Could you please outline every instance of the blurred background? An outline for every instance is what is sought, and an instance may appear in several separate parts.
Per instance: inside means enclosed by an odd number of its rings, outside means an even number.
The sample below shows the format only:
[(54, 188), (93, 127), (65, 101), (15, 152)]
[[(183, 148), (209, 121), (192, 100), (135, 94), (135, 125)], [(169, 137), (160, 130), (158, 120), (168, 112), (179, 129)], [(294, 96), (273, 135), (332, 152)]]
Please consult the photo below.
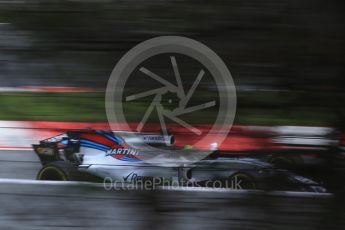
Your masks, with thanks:
[[(106, 121), (103, 95), (110, 73), (121, 56), (135, 45), (149, 38), (162, 35), (178, 35), (190, 37), (204, 43), (216, 52), (228, 66), (233, 76), (238, 92), (238, 109), (235, 123), (257, 125), (294, 125), (343, 126), (344, 114), (343, 108), (344, 100), (342, 78), (344, 74), (344, 8), (340, 1), (308, 0), (297, 1), (293, 0), (266, 1), (258, 2), (253, 0), (243, 1), (231, 0), (199, 1), (145, 1), (141, 0), (119, 1), (106, 0), (102, 1), (52, 0), (33, 0), (29, 1), (0, 1), (0, 70), (1, 104), (0, 119), (11, 120), (49, 120)], [(101, 92), (68, 94), (63, 93), (56, 97), (54, 93), (9, 93), (13, 88), (26, 86), (55, 87), (78, 87), (91, 88)], [(78, 114), (74, 109), (78, 104)]]
[[(107, 123), (104, 101), (106, 85), (112, 70), (120, 58), (135, 45), (147, 39), (164, 35), (186, 36), (206, 44), (222, 58), (232, 74), (237, 90), (237, 109), (232, 133), (237, 135), (224, 144), (224, 149), (237, 151), (258, 150), (272, 151), (276, 147), (291, 150), (291, 146), (299, 151), (310, 149), (343, 154), (345, 119), (344, 106), (345, 100), (343, 78), (345, 66), (345, 40), (344, 5), (339, 1), (309, 0), (274, 0), (256, 1), (224, 0), (206, 1), (202, 0), (156, 1), (132, 0), (121, 1), (109, 0), (32, 0), (8, 1), (0, 0), (0, 121), (102, 122)], [(128, 122), (139, 122), (151, 97), (144, 101), (126, 104)], [(218, 107), (185, 117), (187, 122), (202, 125), (212, 123)], [(208, 77), (193, 100), (199, 102), (217, 95)], [(92, 127), (92, 124), (60, 124), (48, 125), (30, 123), (29, 127), (44, 128)], [(137, 93), (143, 91), (150, 81), (136, 79), (134, 88)], [(189, 73), (184, 75), (192, 84), (197, 74), (190, 69)], [(172, 71), (162, 67), (162, 75)], [(3, 123), (3, 127), (19, 125)], [(27, 122), (18, 126), (28, 126)]]
[[(133, 207), (128, 216), (134, 214), (136, 205), (152, 211), (146, 216), (139, 216), (135, 221), (146, 224), (143, 228), (152, 226), (155, 215), (163, 218), (162, 223), (168, 223), (170, 214), (180, 221), (187, 214), (191, 222), (200, 221), (210, 214), (208, 207), (212, 206), (211, 214), (219, 226), (208, 222), (203, 226), (215, 226), (226, 229), (235, 222), (234, 228), (260, 229), (277, 228), (289, 223), (285, 229), (323, 229), (327, 226), (341, 229), (343, 216), (345, 170), (345, 99), (344, 88), (345, 60), (345, 6), (341, 0), (245, 0), (31, 0), (0, 0), (0, 149), (19, 148), (29, 148), (33, 142), (68, 129), (91, 127), (108, 128), (104, 102), (106, 85), (112, 70), (120, 58), (134, 46), (147, 39), (165, 35), (185, 36), (202, 42), (218, 54), (229, 68), (237, 89), (237, 110), (233, 128), (227, 140), (220, 150), (235, 156), (248, 154), (270, 162), (280, 167), (292, 170), (322, 182), (331, 191), (337, 194), (334, 198), (323, 200), (307, 198), (267, 197), (260, 203), (261, 195), (242, 199), (221, 197), (229, 203), (213, 205), (218, 195), (196, 198), (193, 209), (187, 204), (191, 197), (187, 194), (162, 196), (140, 194), (140, 198), (129, 197), (121, 208)], [(45, 200), (27, 207), (39, 207), (17, 226), (23, 227), (30, 218), (37, 220), (32, 226), (47, 226), (41, 216), (45, 207), (52, 211), (51, 218), (58, 223), (65, 220), (66, 216), (57, 216), (52, 210), (60, 210), (66, 215), (78, 213), (71, 205), (63, 208)], [(18, 175), (33, 179), (37, 170), (17, 162), (21, 155), (11, 155), (7, 154), (0, 157), (0, 165), (20, 165)], [(149, 101), (142, 101), (128, 106), (128, 122), (138, 122), (143, 114), (137, 111)], [(189, 122), (201, 125), (208, 125), (207, 119), (213, 117), (215, 111), (210, 110), (185, 119)], [(201, 101), (216, 94), (206, 81), (195, 101)], [(3, 211), (9, 220), (20, 218), (11, 211), (19, 208), (19, 203)], [(0, 177), (14, 177), (12, 167), (2, 167)], [(25, 194), (17, 193), (18, 198), (24, 200), (38, 189), (25, 188)], [(121, 216), (119, 226), (131, 228), (132, 222)], [(73, 219), (71, 226), (98, 227), (91, 223), (81, 224)], [(120, 209), (109, 203), (108, 211), (118, 213)], [(9, 195), (10, 188), (2, 187), (0, 193)], [(13, 222), (0, 222), (2, 226), (13, 226)], [(253, 211), (252, 220), (245, 213), (249, 210)], [(102, 201), (92, 201), (91, 205), (102, 205)], [(25, 209), (21, 215), (25, 216), (33, 210)], [(114, 223), (107, 217), (106, 228)], [(115, 200), (120, 201), (124, 195), (118, 193)], [(173, 206), (171, 199), (183, 202)], [(84, 203), (84, 199), (79, 197), (76, 204)], [(78, 217), (92, 219), (92, 214)], [(276, 222), (272, 221), (271, 215), (277, 215)], [(31, 163), (32, 159), (25, 156), (26, 161)], [(194, 79), (195, 74), (190, 73), (190, 79)], [(203, 203), (207, 197), (211, 203)], [(4, 205), (9, 205), (5, 200), (1, 199)], [(226, 204), (234, 208), (231, 212)], [(96, 220), (101, 220), (98, 212)], [(105, 200), (113, 199), (106, 195)]]

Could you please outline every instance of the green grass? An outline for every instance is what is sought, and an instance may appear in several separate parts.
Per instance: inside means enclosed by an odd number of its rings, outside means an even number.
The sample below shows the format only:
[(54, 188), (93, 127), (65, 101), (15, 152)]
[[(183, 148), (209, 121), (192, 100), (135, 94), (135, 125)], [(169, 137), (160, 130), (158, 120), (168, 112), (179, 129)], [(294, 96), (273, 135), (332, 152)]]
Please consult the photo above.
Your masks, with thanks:
[[(0, 103), (1, 107), (0, 114), (0, 120), (30, 120), (65, 121), (107, 121), (104, 102), (104, 93), (99, 92), (89, 93), (51, 93), (32, 92), (28, 93), (0, 93)], [(284, 94), (273, 92), (241, 92), (238, 96), (238, 106), (235, 120), (235, 124), (265, 125), (329, 125), (330, 121), (334, 120), (334, 116), (328, 110), (317, 107), (299, 106), (291, 106), (291, 102), (294, 102), (299, 95)], [(127, 121), (140, 121), (147, 105), (148, 101), (142, 101), (129, 103), (125, 105), (126, 117)], [(195, 115), (187, 115), (182, 118), (191, 123), (206, 123), (217, 114), (216, 110), (208, 109)]]
[(104, 104), (104, 93), (34, 93), (4, 93), (0, 94), (0, 102), (1, 106), (0, 117), (1, 120), (42, 120), (65, 121), (105, 121), (106, 119)]

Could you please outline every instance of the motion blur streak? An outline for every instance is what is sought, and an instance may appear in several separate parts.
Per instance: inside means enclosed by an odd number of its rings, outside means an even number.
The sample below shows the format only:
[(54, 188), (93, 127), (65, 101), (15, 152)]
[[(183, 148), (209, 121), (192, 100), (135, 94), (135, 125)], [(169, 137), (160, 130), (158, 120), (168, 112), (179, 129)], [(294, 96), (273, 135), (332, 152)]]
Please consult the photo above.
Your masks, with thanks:
[[(344, 78), (345, 70), (345, 10), (343, 1), (335, 0), (124, 0), (0, 0), (0, 149), (0, 206), (0, 229), (163, 229), (283, 229), (309, 230), (324, 229), (345, 229), (345, 110)], [(42, 166), (32, 150), (22, 151), (43, 138), (53, 137), (62, 130), (86, 128), (85, 123), (96, 129), (108, 128), (104, 105), (105, 89), (112, 70), (120, 58), (134, 46), (147, 39), (163, 35), (186, 36), (203, 43), (217, 53), (229, 68), (237, 89), (237, 114), (228, 140), (222, 144), (232, 151), (220, 152), (228, 157), (255, 157), (312, 179), (327, 187), (332, 196), (291, 196), (286, 193), (264, 192), (247, 193), (182, 191), (106, 191), (101, 188), (85, 186), (61, 186), (49, 184), (16, 184), (15, 179), (34, 180)], [(216, 88), (206, 79), (190, 102), (201, 104), (222, 91), (222, 86)], [(184, 121), (190, 124), (208, 125), (216, 113), (216, 109), (210, 109), (185, 117)], [(144, 99), (126, 107), (128, 122), (140, 122), (145, 106), (150, 100)], [(128, 84), (128, 95), (145, 91), (149, 84), (148, 78), (141, 77)], [(176, 58), (178, 67), (186, 72), (181, 75), (188, 89), (198, 74), (187, 68)], [(175, 142), (193, 149), (191, 136), (182, 134)], [(156, 73), (167, 78), (172, 70), (159, 66)], [(166, 107), (176, 107), (176, 97), (169, 95)]]
[[(238, 111), (235, 123), (270, 125), (309, 125), (338, 127), (342, 129), (344, 122), (344, 96), (341, 82), (344, 74), (344, 44), (345, 38), (343, 6), (336, 1), (316, 0), (268, 0), (258, 2), (254, 0), (242, 1), (235, 0), (197, 1), (141, 1), (137, 0), (127, 1), (78, 1), (46, 0), (24, 1), (2, 1), (0, 3), (0, 77), (1, 87), (39, 86), (78, 87), (89, 87), (104, 90), (112, 68), (125, 52), (143, 40), (161, 35), (178, 35), (191, 37), (204, 43), (217, 52), (227, 65), (232, 73), (239, 93)], [(41, 94), (1, 93), (3, 108), (0, 113), (0, 119), (32, 120), (55, 120), (102, 121), (106, 120), (104, 109), (104, 94), (95, 92), (75, 94), (72, 99), (69, 94)], [(133, 114), (128, 120), (134, 120), (138, 117)], [(199, 118), (190, 120), (202, 121), (204, 116)], [(74, 104), (78, 104), (78, 111), (75, 110)], [(77, 111), (83, 115), (76, 116)]]
[(2, 227), (8, 229), (62, 229), (83, 229), (87, 228), (102, 229), (116, 228), (127, 229), (161, 229), (162, 225), (166, 229), (284, 229), (342, 229), (344, 222), (344, 200), (338, 197), (320, 196), (311, 197), (307, 196), (286, 196), (253, 192), (248, 194), (232, 193), (167, 191), (146, 192), (134, 191), (118, 191), (107, 192), (100, 188), (85, 186), (33, 185), (2, 183), (0, 187), (0, 203), (2, 207), (0, 213), (2, 217), (0, 222)]

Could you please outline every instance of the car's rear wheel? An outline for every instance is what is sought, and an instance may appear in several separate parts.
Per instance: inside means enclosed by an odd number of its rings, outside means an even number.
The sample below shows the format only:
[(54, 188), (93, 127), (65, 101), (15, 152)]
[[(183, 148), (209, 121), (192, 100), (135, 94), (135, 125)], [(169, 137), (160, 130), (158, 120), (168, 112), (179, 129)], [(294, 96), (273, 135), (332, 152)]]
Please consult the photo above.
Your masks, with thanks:
[(68, 163), (61, 161), (56, 161), (58, 162), (53, 162), (46, 165), (40, 170), (37, 176), (37, 180), (41, 180), (60, 181), (78, 181), (82, 179), (82, 174), (72, 165)]

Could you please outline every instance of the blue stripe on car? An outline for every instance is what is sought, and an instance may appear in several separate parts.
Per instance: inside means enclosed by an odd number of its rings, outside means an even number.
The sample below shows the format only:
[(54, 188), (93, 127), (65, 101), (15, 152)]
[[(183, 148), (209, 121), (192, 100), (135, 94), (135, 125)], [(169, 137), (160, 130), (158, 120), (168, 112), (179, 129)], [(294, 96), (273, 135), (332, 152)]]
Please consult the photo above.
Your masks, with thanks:
[(85, 139), (80, 139), (80, 142), (89, 144), (94, 145), (96, 145), (103, 148), (109, 149), (111, 148), (106, 145), (101, 144), (97, 142), (92, 141)]
[(104, 148), (102, 148), (97, 146), (84, 143), (81, 143), (82, 148), (83, 147), (95, 149), (106, 152), (107, 150)]
[(108, 134), (105, 134), (104, 136), (113, 141), (114, 141), (119, 144), (124, 143), (122, 142), (124, 141), (119, 138), (115, 136), (112, 136)]

